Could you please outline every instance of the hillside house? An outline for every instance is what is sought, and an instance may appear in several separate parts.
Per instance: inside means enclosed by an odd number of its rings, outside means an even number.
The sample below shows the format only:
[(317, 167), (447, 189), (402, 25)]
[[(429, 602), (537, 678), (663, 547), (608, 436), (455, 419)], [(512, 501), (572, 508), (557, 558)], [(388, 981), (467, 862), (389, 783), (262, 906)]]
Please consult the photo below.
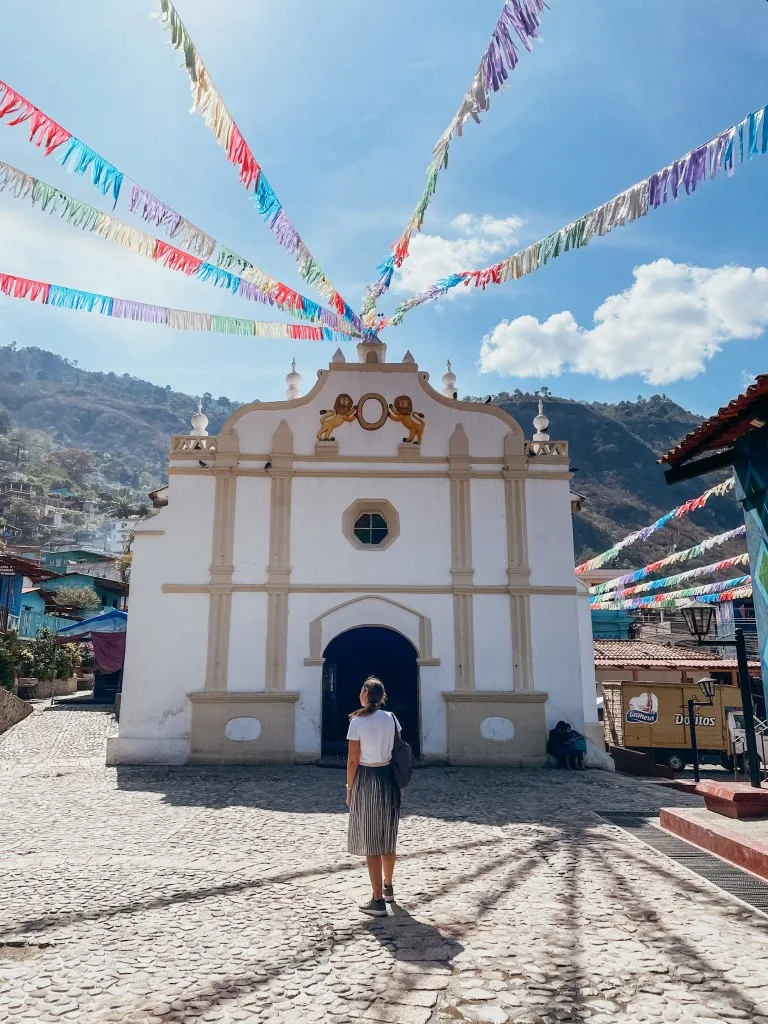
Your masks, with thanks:
[[(612, 695), (622, 682), (653, 686), (666, 684), (695, 685), (703, 676), (714, 677), (720, 685), (738, 687), (738, 665), (734, 656), (722, 657), (712, 648), (687, 648), (664, 643), (644, 640), (630, 641), (594, 640), (598, 706), (605, 700), (606, 715), (610, 716), (610, 708), (616, 704)], [(762, 688), (760, 659), (748, 661), (753, 694), (758, 700), (758, 708), (762, 711), (760, 699)], [(613, 727), (614, 743), (619, 744), (619, 735)]]
[(55, 574), (44, 569), (37, 563), (5, 553), (0, 555), (0, 619), (0, 632), (19, 628), (19, 620), (23, 607), (23, 593), (25, 586), (31, 586), (51, 579)]
[(121, 579), (120, 571), (116, 567), (115, 556), (110, 556), (103, 561), (97, 562), (84, 561), (78, 562), (72, 562), (68, 564), (68, 572), (92, 576), (99, 579), (104, 579), (120, 581)]
[[(100, 600), (103, 609), (109, 609), (126, 610), (128, 586), (120, 581), (92, 576), (84, 573), (66, 572), (46, 582), (45, 589), (50, 592), (63, 588), (86, 588), (94, 590)], [(88, 613), (93, 614), (92, 609)]]
[(88, 611), (61, 608), (55, 602), (54, 596), (55, 591), (45, 589), (47, 581), (40, 585), (24, 586), (21, 596), (20, 607), (17, 625), (19, 636), (26, 639), (34, 638), (44, 627), (56, 632), (89, 614)]
[(76, 547), (61, 550), (47, 551), (43, 556), (43, 563), (46, 568), (56, 572), (62, 573), (68, 571), (69, 564), (75, 562), (103, 562), (105, 558), (105, 551), (96, 551), (92, 548)]
[(61, 488), (53, 488), (47, 492), (47, 497), (58, 506), (64, 509), (82, 512), (85, 514), (93, 514), (97, 512), (98, 508), (98, 502), (92, 499), (85, 498), (72, 492), (67, 487)]
[(40, 503), (41, 493), (37, 488), (26, 482), (5, 478), (0, 483), (0, 512), (4, 511), (13, 501), (22, 501), (36, 506)]

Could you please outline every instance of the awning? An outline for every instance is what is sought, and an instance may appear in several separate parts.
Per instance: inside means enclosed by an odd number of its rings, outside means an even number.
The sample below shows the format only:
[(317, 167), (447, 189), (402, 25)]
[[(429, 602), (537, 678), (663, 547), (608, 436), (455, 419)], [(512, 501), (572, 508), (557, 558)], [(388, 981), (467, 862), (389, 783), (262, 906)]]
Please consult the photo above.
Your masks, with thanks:
[(111, 609), (98, 615), (75, 623), (58, 631), (57, 636), (66, 635), (70, 641), (81, 634), (106, 633), (124, 633), (127, 628), (127, 613), (116, 609)]
[(122, 669), (124, 663), (127, 620), (128, 614), (113, 608), (104, 613), (76, 623), (56, 632), (56, 643), (62, 644), (90, 637), (97, 665), (105, 673), (113, 673)]

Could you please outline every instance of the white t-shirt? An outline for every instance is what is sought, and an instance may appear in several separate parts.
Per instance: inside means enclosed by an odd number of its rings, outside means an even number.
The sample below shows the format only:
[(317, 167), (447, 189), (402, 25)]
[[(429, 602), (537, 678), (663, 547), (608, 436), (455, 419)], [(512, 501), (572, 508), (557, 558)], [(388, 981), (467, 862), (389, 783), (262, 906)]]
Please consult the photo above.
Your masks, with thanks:
[(360, 763), (367, 766), (387, 764), (391, 761), (392, 750), (396, 728), (400, 728), (399, 722), (392, 713), (380, 709), (370, 715), (365, 715), (354, 718), (350, 721), (347, 740), (360, 740)]

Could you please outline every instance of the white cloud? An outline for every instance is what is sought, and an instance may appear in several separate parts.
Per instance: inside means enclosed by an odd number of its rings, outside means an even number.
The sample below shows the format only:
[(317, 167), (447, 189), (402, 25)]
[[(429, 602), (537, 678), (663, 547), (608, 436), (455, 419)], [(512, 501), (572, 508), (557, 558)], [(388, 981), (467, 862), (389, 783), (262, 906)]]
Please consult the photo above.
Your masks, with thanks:
[(633, 285), (620, 294), (610, 296), (595, 310), (591, 329), (579, 325), (570, 311), (563, 311), (542, 322), (530, 315), (502, 321), (483, 340), (480, 356), (480, 371), (520, 377), (556, 376), (565, 371), (587, 373), (609, 380), (636, 373), (653, 386), (696, 377), (729, 340), (758, 338), (768, 324), (768, 268), (728, 266), (712, 269), (661, 260), (635, 268)]
[[(410, 241), (410, 256), (395, 277), (392, 287), (398, 293), (412, 294), (424, 290), (441, 278), (463, 270), (477, 269), (493, 261), (494, 257), (508, 254), (517, 241), (520, 229), (524, 221), (516, 216), (500, 219), (487, 215), (479, 216), (462, 212), (450, 223), (457, 237), (450, 239), (439, 235), (417, 234)], [(460, 287), (447, 294), (452, 297), (469, 294), (469, 289)]]

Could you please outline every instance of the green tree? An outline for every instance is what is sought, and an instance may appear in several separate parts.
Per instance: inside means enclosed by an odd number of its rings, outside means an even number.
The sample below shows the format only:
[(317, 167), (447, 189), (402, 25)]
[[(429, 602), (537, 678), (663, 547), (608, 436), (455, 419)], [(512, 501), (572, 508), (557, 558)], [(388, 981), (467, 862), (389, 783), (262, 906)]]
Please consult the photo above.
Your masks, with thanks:
[(128, 496), (121, 495), (112, 503), (107, 512), (108, 516), (117, 519), (125, 519), (130, 518), (133, 513), (133, 503)]
[(39, 514), (36, 507), (25, 502), (16, 500), (18, 501), (12, 501), (6, 510), (3, 517), (7, 525), (16, 527), (26, 532), (31, 532), (38, 526), (39, 520)]
[(59, 607), (73, 608), (87, 610), (95, 610), (101, 607), (100, 599), (94, 590), (85, 586), (80, 587), (61, 587), (54, 593), (54, 603)]
[(18, 669), (22, 662), (23, 644), (20, 642), (16, 630), (0, 635), (0, 685), (12, 691), (18, 673)]
[(78, 645), (74, 643), (57, 646), (55, 660), (55, 678), (60, 679), (69, 679), (80, 666), (83, 661)]
[(56, 666), (56, 657), (57, 651), (54, 632), (49, 627), (43, 627), (38, 632), (36, 636), (31, 642), (30, 647), (32, 654), (31, 670), (34, 677), (41, 681), (49, 681), (55, 678)]

